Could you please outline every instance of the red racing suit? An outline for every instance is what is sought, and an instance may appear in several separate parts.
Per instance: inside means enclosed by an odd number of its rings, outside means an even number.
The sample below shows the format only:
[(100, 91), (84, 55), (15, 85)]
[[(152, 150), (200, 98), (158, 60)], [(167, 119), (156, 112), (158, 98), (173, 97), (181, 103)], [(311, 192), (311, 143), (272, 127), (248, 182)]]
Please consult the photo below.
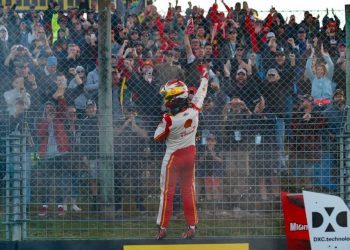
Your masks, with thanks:
[(207, 92), (208, 82), (207, 78), (202, 78), (197, 92), (193, 98), (189, 108), (175, 115), (165, 114), (161, 122), (158, 126), (153, 137), (157, 141), (161, 141), (166, 140), (166, 144), (167, 148), (162, 163), (160, 179), (160, 188), (161, 190), (159, 210), (157, 220), (157, 224), (163, 228), (167, 228), (170, 222), (173, 210), (173, 199), (176, 185), (176, 181), (179, 181), (185, 218), (187, 225), (196, 225), (198, 221), (196, 206), (195, 179), (194, 181), (196, 151), (195, 144), (195, 140), (196, 132), (198, 127), (199, 113), (201, 109)]

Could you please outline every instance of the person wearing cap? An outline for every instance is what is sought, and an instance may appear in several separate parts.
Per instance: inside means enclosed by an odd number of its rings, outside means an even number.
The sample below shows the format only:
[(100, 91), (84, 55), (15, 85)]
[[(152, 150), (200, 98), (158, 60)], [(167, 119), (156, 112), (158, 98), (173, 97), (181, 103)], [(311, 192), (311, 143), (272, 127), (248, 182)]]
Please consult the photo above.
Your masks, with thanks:
[(227, 59), (231, 59), (235, 57), (236, 49), (239, 42), (237, 38), (238, 37), (238, 33), (237, 29), (233, 28), (231, 28), (226, 31), (226, 39), (224, 43), (220, 48), (220, 57), (223, 58)]
[(236, 47), (235, 55), (234, 57), (229, 59), (224, 66), (225, 67), (227, 67), (227, 69), (230, 73), (231, 76), (234, 76), (236, 73), (238, 69), (244, 69), (249, 77), (252, 75), (252, 67), (251, 62), (250, 60), (246, 58), (245, 49), (245, 47), (241, 44), (237, 44)]
[(303, 55), (306, 50), (307, 46), (307, 36), (305, 28), (301, 26), (298, 30), (297, 35), (296, 44), (298, 47), (300, 55)]
[(155, 66), (155, 78), (159, 80), (160, 83), (165, 83), (172, 79), (184, 79), (184, 70), (182, 69), (177, 65), (173, 65), (174, 59), (174, 51), (170, 50), (167, 50), (163, 52), (164, 58), (164, 62)]
[(321, 49), (320, 51), (323, 58), (326, 63), (325, 64), (320, 62), (316, 63), (314, 71), (312, 67), (313, 60), (315, 60), (315, 49), (311, 47), (311, 54), (306, 63), (306, 76), (310, 79), (311, 83), (311, 95), (314, 99), (314, 103), (319, 106), (320, 109), (324, 109), (324, 107), (331, 103), (332, 98), (334, 93), (333, 90), (334, 86), (333, 79), (334, 69), (334, 65), (328, 53), (324, 52), (323, 44), (321, 44)]
[(249, 110), (253, 111), (257, 105), (261, 104), (262, 101), (260, 91), (256, 87), (256, 81), (252, 77), (248, 77), (246, 69), (239, 68), (231, 80), (229, 73), (226, 74), (222, 84), (222, 92), (227, 96), (230, 101), (235, 97), (240, 98), (245, 103)]
[(338, 152), (336, 135), (339, 135), (343, 126), (344, 116), (344, 112), (343, 108), (344, 100), (342, 91), (339, 91), (334, 97), (335, 100), (339, 97), (340, 109), (336, 105), (330, 104), (325, 111), (320, 111), (314, 104), (312, 96), (308, 94), (299, 96), (300, 101), (299, 110), (293, 116), (292, 126), (295, 142), (290, 148), (290, 157), (291, 165), (293, 169), (293, 173), (297, 178), (296, 180), (299, 188), (313, 188), (319, 191), (337, 191), (337, 185), (333, 180), (334, 166), (334, 162), (337, 157), (333, 152)]
[(287, 97), (290, 92), (290, 83), (281, 81), (281, 77), (278, 72), (276, 68), (270, 68), (266, 74), (266, 78), (262, 84), (261, 93), (265, 101), (265, 106), (259, 111), (265, 113), (268, 117), (275, 125), (276, 146), (278, 150), (277, 155), (278, 155), (279, 167), (281, 171), (286, 167), (284, 147), (285, 145), (285, 120), (284, 122), (286, 107), (286, 103)]
[(345, 83), (346, 85), (346, 68), (347, 64), (346, 57), (346, 50), (345, 43), (342, 41), (340, 41), (338, 45), (338, 51), (337, 55), (334, 59), (335, 64), (334, 73), (334, 80), (337, 84), (337, 89), (340, 89), (345, 90), (346, 88)]
[[(223, 157), (220, 154), (217, 145), (217, 141), (216, 137), (213, 133), (209, 133), (206, 139), (206, 144), (203, 152), (199, 152), (199, 156), (197, 173), (199, 172), (203, 172), (202, 177), (204, 181), (205, 197), (205, 201), (207, 204), (205, 210), (209, 215), (213, 215), (215, 212), (221, 215), (225, 215), (228, 213), (223, 210), (224, 195), (223, 186), (223, 178), (225, 174), (225, 169)], [(198, 189), (201, 186), (197, 186)]]
[(345, 114), (346, 102), (344, 91), (340, 89), (337, 89), (334, 94), (333, 97), (331, 105), (328, 106), (326, 110), (322, 113), (326, 120), (326, 125), (327, 131), (335, 140), (335, 136), (341, 134), (345, 118)]
[(134, 101), (137, 111), (139, 115), (144, 116), (144, 120), (151, 121), (153, 120), (153, 118), (161, 113), (162, 100), (159, 91), (161, 84), (158, 79), (154, 76), (154, 69), (153, 62), (149, 60), (143, 62), (140, 74), (133, 72), (128, 86), (131, 92), (138, 95), (138, 98)]
[(84, 67), (83, 67), (79, 65), (75, 69), (75, 75), (73, 79), (69, 82), (67, 90), (67, 101), (70, 106), (74, 103), (75, 108), (76, 108), (79, 115), (79, 116), (85, 112), (86, 106), (87, 101), (88, 101), (84, 92), (84, 85), (86, 84), (87, 80), (86, 73)]
[(40, 158), (43, 159), (39, 162), (38, 173), (42, 182), (38, 184), (42, 193), (41, 198), (42, 205), (39, 209), (39, 216), (47, 216), (49, 207), (49, 196), (48, 198), (49, 189), (54, 189), (56, 194), (55, 199), (57, 205), (57, 211), (59, 216), (64, 216), (67, 207), (63, 204), (64, 198), (69, 194), (68, 186), (65, 181), (66, 180), (65, 171), (66, 167), (71, 163), (69, 154), (71, 150), (68, 135), (65, 129), (64, 123), (64, 119), (66, 112), (66, 102), (64, 96), (64, 92), (57, 91), (50, 100), (46, 101), (44, 105), (44, 117), (37, 122), (37, 132)]
[(339, 141), (338, 137), (343, 134), (345, 119), (346, 121), (346, 100), (345, 95), (343, 90), (337, 89), (333, 96), (332, 103), (327, 106), (326, 110), (321, 113), (323, 117), (325, 122), (325, 127), (323, 132), (321, 156), (321, 165), (316, 170), (314, 175), (318, 177), (315, 183), (325, 190), (335, 191), (339, 191), (339, 184), (337, 180), (337, 176), (339, 175), (337, 163), (340, 161), (339, 146)]
[(98, 122), (97, 107), (95, 101), (91, 100), (86, 101), (85, 118), (81, 120), (80, 129), (80, 153), (82, 156), (82, 160), (84, 164), (88, 167), (89, 173), (89, 186), (90, 192), (92, 196), (92, 203), (91, 210), (96, 211), (99, 209), (96, 204), (98, 200), (98, 186), (100, 178), (99, 171), (99, 129)]

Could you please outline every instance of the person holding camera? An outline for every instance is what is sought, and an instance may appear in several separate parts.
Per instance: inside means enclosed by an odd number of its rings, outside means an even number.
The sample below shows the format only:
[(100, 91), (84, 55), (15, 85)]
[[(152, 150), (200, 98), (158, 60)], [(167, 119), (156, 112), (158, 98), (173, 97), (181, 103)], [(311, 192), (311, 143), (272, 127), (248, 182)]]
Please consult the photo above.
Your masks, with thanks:
[[(126, 108), (125, 114), (125, 118), (117, 121), (114, 132), (114, 148), (116, 153), (114, 167), (115, 165), (115, 199), (116, 205), (115, 209), (118, 210), (122, 208), (123, 197), (128, 197), (133, 194), (135, 197), (136, 209), (141, 212), (145, 212), (146, 209), (143, 203), (144, 199), (143, 182), (142, 180), (145, 166), (145, 162), (149, 149), (146, 145), (149, 139), (146, 122), (139, 116), (135, 107), (130, 106)], [(125, 187), (132, 187), (129, 189)]]
[(139, 115), (144, 116), (144, 119), (153, 122), (155, 117), (161, 113), (161, 109), (162, 103), (161, 97), (159, 93), (160, 83), (154, 75), (154, 66), (152, 61), (144, 61), (141, 67), (141, 74), (133, 73), (130, 80), (129, 88), (133, 93), (138, 95), (138, 98), (134, 102)]

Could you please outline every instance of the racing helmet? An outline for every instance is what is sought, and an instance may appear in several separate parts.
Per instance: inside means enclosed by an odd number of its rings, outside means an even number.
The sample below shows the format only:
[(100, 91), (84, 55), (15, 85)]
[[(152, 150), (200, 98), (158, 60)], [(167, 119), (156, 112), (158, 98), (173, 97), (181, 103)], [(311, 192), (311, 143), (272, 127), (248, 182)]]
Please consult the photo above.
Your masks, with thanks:
[(166, 83), (166, 84), (162, 86), (160, 90), (160, 94), (163, 96), (163, 100), (166, 107), (171, 109), (178, 108), (176, 107), (181, 108), (182, 105), (188, 101), (188, 90), (187, 85), (183, 82), (179, 80), (171, 80)]

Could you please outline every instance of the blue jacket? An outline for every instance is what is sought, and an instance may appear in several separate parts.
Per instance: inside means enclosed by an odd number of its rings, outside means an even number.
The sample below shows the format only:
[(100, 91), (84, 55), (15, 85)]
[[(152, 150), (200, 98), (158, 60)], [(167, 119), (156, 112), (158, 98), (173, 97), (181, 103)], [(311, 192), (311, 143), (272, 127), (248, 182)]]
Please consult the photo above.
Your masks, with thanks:
[(306, 71), (307, 75), (310, 80), (312, 85), (311, 92), (311, 96), (315, 99), (332, 99), (334, 90), (333, 84), (332, 80), (334, 72), (334, 65), (329, 55), (323, 55), (323, 57), (326, 62), (328, 68), (327, 73), (326, 75), (320, 78), (316, 78), (318, 77), (313, 73), (312, 66), (312, 56), (307, 59), (306, 67)]

